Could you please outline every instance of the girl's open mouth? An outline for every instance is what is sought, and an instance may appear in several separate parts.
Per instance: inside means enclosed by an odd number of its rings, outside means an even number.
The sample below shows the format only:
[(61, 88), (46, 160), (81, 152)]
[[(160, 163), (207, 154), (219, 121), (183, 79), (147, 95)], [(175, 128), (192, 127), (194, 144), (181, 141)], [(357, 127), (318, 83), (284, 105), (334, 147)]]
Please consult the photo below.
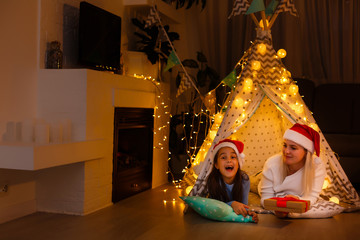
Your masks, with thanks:
[(235, 168), (232, 166), (227, 166), (224, 168), (228, 171), (231, 171)]

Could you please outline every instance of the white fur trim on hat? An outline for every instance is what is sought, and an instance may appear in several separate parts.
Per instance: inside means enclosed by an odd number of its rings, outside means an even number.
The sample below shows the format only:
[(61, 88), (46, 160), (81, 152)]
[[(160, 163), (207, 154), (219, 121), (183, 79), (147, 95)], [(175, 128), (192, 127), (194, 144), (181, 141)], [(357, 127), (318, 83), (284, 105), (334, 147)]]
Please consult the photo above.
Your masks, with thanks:
[(314, 159), (314, 163), (318, 165), (318, 163), (319, 165), (322, 161), (320, 157), (315, 157)]
[[(241, 169), (245, 162), (244, 157), (245, 159), (245, 154), (243, 153), (239, 153), (238, 149), (237, 148), (233, 143), (229, 142), (222, 142), (215, 147), (213, 151), (213, 157), (214, 159), (216, 154), (221, 148), (225, 147), (229, 147), (233, 149), (238, 157), (238, 160), (240, 168)], [(215, 160), (213, 159), (212, 159), (213, 161)]]
[(302, 134), (297, 132), (290, 129), (286, 130), (284, 135), (283, 138), (286, 139), (290, 140), (302, 146), (306, 149), (312, 153), (314, 153), (314, 145), (313, 141), (308, 138)]

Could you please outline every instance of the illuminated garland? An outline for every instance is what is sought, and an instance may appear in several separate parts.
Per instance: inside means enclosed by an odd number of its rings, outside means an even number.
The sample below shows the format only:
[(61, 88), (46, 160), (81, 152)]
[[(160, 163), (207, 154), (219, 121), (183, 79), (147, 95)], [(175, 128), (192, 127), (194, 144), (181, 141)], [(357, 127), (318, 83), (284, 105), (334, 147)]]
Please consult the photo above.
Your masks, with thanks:
[(163, 136), (161, 140), (157, 143), (154, 143), (153, 149), (157, 148), (156, 149), (164, 150), (164, 146), (168, 145), (168, 138), (166, 132), (165, 132), (169, 127), (170, 122), (168, 121), (161, 121), (161, 118), (168, 116), (171, 117), (170, 113), (170, 109), (169, 105), (165, 103), (164, 94), (162, 90), (160, 85), (161, 85), (159, 81), (158, 81), (154, 78), (150, 76), (147, 76), (134, 74), (133, 77), (147, 81), (149, 81), (156, 86), (156, 95), (154, 111), (154, 116), (153, 114), (154, 119), (157, 119), (157, 123), (163, 123), (163, 125), (154, 129), (154, 135), (158, 135)]

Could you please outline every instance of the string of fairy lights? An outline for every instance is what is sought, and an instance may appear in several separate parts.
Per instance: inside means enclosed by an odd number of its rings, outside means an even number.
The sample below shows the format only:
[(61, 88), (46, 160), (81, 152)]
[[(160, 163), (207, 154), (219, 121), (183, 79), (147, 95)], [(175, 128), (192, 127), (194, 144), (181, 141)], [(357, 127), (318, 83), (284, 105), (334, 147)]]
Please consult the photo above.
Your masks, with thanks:
[[(186, 174), (192, 166), (198, 165), (205, 156), (213, 141), (223, 119), (225, 111), (230, 103), (229, 97), (234, 89), (230, 88), (225, 94), (223, 104), (217, 104), (220, 110), (216, 113), (210, 111), (208, 106), (205, 106), (200, 97), (193, 101), (201, 101), (201, 106), (199, 112), (191, 114), (188, 112), (184, 113), (185, 116), (192, 116), (191, 123), (187, 125), (184, 117), (182, 125), (184, 136), (180, 139), (185, 142), (187, 158), (187, 164), (183, 167), (182, 173)], [(169, 143), (168, 134), (170, 123), (169, 119), (172, 117), (170, 113), (170, 106), (171, 100), (164, 97), (164, 93), (161, 87), (161, 83), (156, 79), (150, 76), (138, 75), (133, 76), (151, 82), (156, 86), (156, 101), (153, 118), (157, 119), (157, 126), (154, 130), (154, 135), (160, 136), (158, 142), (154, 142), (154, 148), (162, 150), (167, 149)], [(282, 77), (277, 80), (278, 84), (276, 88), (280, 93), (280, 98), (285, 101), (289, 97), (297, 95), (299, 90), (297, 85), (291, 81), (291, 73), (284, 68), (278, 70)], [(240, 109), (252, 100), (250, 98), (245, 100), (240, 97), (236, 97), (232, 103)], [(166, 173), (171, 175), (172, 181), (176, 188), (183, 188), (182, 179), (175, 179), (170, 167), (168, 163), (168, 169)], [(255, 87), (252, 78), (245, 78), (243, 81), (243, 87), (244, 91), (250, 91)], [(299, 115), (304, 114), (304, 104), (297, 102), (289, 106)], [(247, 63), (248, 52), (245, 52), (244, 57), (235, 65), (242, 70)], [(222, 87), (226, 89), (227, 85), (221, 82), (216, 88), (209, 92), (205, 98), (211, 99), (217, 88)], [(251, 69), (258, 72), (261, 67), (260, 61), (251, 61)], [(284, 58), (286, 55), (286, 51), (280, 48), (274, 58)], [(266, 50), (266, 44), (257, 44), (257, 51), (263, 54)], [(304, 115), (303, 119), (308, 125), (316, 130), (320, 130), (315, 123), (310, 123)], [(327, 178), (324, 183), (323, 189), (330, 185), (330, 182)], [(172, 153), (168, 150), (168, 162), (172, 157)], [(198, 146), (198, 140), (204, 138), (203, 143)], [(332, 197), (331, 200), (338, 203), (339, 200), (335, 197)], [(200, 129), (204, 129), (204, 136), (200, 136)], [(197, 178), (194, 172), (191, 172), (193, 179)], [(184, 130), (187, 128), (191, 130), (188, 133)], [(241, 115), (245, 120), (245, 112)], [(236, 82), (240, 81), (238, 74)], [(191, 189), (188, 187), (186, 193)], [(215, 104), (213, 100), (211, 104)]]
[(154, 110), (154, 114), (153, 116), (156, 121), (157, 125), (154, 129), (154, 135), (159, 136), (161, 136), (159, 141), (154, 143), (153, 149), (154, 148), (162, 150), (167, 149), (168, 139), (167, 135), (167, 131), (169, 127), (170, 122), (169, 121), (170, 116), (171, 116), (170, 112), (170, 108), (169, 104), (166, 103), (166, 98), (164, 97), (164, 93), (162, 89), (161, 88), (161, 84), (157, 79), (152, 77), (153, 76), (147, 76), (135, 74), (134, 73), (133, 77), (147, 81), (151, 82), (156, 88), (156, 98)]
[[(172, 155), (168, 150), (168, 169), (166, 174), (170, 174), (177, 189), (186, 188), (187, 195), (197, 177), (194, 171), (190, 171), (192, 166), (198, 165), (204, 158), (217, 134), (227, 108), (230, 104), (234, 104), (239, 109), (243, 108), (243, 114), (239, 114), (239, 119), (236, 120), (236, 124), (243, 125), (246, 121), (246, 115), (245, 113), (246, 105), (251, 102), (251, 98), (246, 99), (236, 96), (231, 103), (231, 98), (234, 89), (240, 80), (241, 74), (237, 74), (236, 82), (224, 96), (223, 104), (217, 104), (219, 111), (215, 112), (216, 99), (215, 95), (216, 91), (220, 86), (227, 90), (227, 85), (222, 81), (217, 87), (204, 96), (200, 96), (193, 102), (200, 101), (200, 112), (194, 113), (187, 112), (182, 116), (192, 116), (189, 126), (183, 117), (182, 125), (184, 136), (180, 139), (185, 142), (187, 158), (187, 162), (182, 171), (185, 176), (181, 179), (175, 179), (169, 165)], [(167, 100), (171, 103), (171, 99), (166, 99), (160, 85), (161, 83), (155, 78), (135, 74), (134, 77), (150, 81), (156, 86), (156, 100), (153, 117), (156, 119), (157, 126), (154, 130), (154, 135), (159, 136), (157, 142), (154, 142), (154, 148), (162, 150), (167, 149), (166, 145), (169, 146), (169, 138), (167, 137), (170, 130), (170, 120), (171, 116), (170, 112), (171, 106), (165, 101)], [(291, 73), (284, 68), (278, 69), (274, 67), (271, 71), (278, 71), (281, 77), (277, 81), (275, 88), (278, 92), (281, 99), (285, 101), (290, 97), (295, 96), (300, 93), (298, 87), (291, 78)], [(248, 58), (252, 51), (256, 51), (261, 54), (265, 54), (268, 50), (266, 44), (255, 44), (251, 42), (252, 45), (236, 65), (235, 68), (244, 69), (245, 65), (249, 64), (253, 72), (254, 80), (262, 68), (260, 61), (253, 60), (249, 62)], [(311, 127), (318, 131), (319, 129), (315, 122), (310, 122), (305, 113), (305, 105), (301, 102), (296, 101), (288, 105), (297, 115), (301, 115), (304, 122)], [(242, 79), (243, 90), (250, 92), (252, 89), (257, 90), (258, 82), (254, 83), (253, 79), (249, 78)], [(286, 57), (286, 51), (280, 48), (273, 57), (278, 58), (282, 58)], [(265, 28), (261, 19), (259, 27), (265, 30), (267, 26), (271, 27), (275, 16), (270, 25), (267, 20)], [(323, 190), (332, 184), (327, 177), (324, 182)], [(339, 203), (339, 199), (332, 197), (328, 200)], [(186, 177), (187, 172), (191, 178), (193, 180), (187, 181)], [(204, 137), (203, 143), (198, 146), (198, 141)], [(205, 136), (200, 136), (200, 128), (205, 130), (201, 133)], [(173, 197), (172, 201), (174, 205), (176, 200)], [(187, 187), (181, 183), (187, 182)], [(189, 133), (185, 129), (190, 129)], [(166, 199), (163, 203), (166, 204)], [(167, 189), (163, 191), (166, 193)]]

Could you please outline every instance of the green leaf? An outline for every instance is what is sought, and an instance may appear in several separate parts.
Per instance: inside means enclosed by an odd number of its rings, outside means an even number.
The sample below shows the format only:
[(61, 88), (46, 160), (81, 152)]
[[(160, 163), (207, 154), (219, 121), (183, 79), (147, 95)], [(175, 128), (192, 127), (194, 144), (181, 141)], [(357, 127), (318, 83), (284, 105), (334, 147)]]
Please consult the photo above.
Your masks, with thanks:
[(184, 67), (195, 68), (199, 68), (199, 65), (198, 64), (195, 60), (191, 59), (186, 59), (182, 61), (182, 63)]
[(207, 75), (205, 71), (199, 70), (197, 74), (197, 83), (200, 87), (204, 87), (206, 85)]
[(207, 63), (207, 59), (205, 55), (201, 52), (197, 52), (197, 60), (202, 63)]
[(181, 81), (182, 77), (181, 79), (181, 76), (179, 71), (176, 77), (176, 88), (179, 88)]
[(206, 0), (202, 0), (202, 4), (201, 9), (203, 10), (205, 8), (206, 4)]
[[(184, 7), (187, 2), (186, 9), (192, 8), (190, 7), (194, 6), (194, 2), (197, 6), (199, 4), (199, 0), (174, 0), (171, 2), (176, 2), (176, 9)], [(201, 10), (203, 10), (205, 8), (206, 4), (206, 0), (201, 0)]]
[(187, 9), (191, 8), (191, 7), (193, 4), (194, 0), (188, 0), (188, 4), (186, 8)]
[(139, 28), (143, 30), (144, 28), (144, 24), (140, 22), (137, 18), (132, 18), (131, 20), (134, 25)]
[[(151, 26), (152, 27), (145, 28), (145, 21), (141, 21), (136, 18), (132, 18), (131, 20), (133, 24), (137, 27), (137, 31), (133, 34), (140, 39), (137, 43), (137, 49), (141, 51), (146, 53), (148, 60), (153, 64), (159, 61), (164, 62), (166, 61), (172, 50), (172, 48), (169, 42), (162, 42), (159, 51), (159, 43), (158, 39), (159, 35), (159, 27), (155, 25)], [(180, 39), (179, 34), (175, 32), (169, 32), (169, 26), (165, 24), (164, 28), (168, 35), (171, 42), (175, 41)]]
[(211, 80), (215, 81), (219, 81), (220, 77), (218, 73), (217, 74), (216, 70), (208, 66), (207, 65), (206, 70), (207, 74)]
[(216, 70), (208, 66), (206, 68), (207, 75), (210, 80), (209, 89), (213, 89), (217, 87), (217, 86), (220, 82), (220, 77), (218, 73), (217, 74)]
[(170, 39), (170, 41), (179, 40), (180, 40), (180, 37), (178, 33), (174, 32), (169, 32), (167, 33)]

